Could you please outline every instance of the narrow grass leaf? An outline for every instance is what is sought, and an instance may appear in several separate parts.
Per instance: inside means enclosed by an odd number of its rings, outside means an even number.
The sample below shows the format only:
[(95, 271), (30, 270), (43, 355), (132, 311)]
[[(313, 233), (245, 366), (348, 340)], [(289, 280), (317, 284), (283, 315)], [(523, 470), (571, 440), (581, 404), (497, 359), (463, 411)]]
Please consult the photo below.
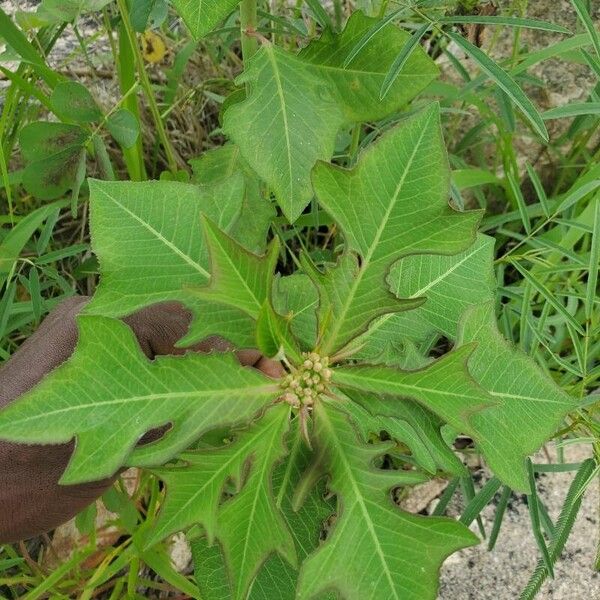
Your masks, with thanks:
[(4, 336), (7, 326), (14, 300), (16, 291), (16, 285), (14, 281), (8, 286), (0, 300), (0, 340)]
[(502, 492), (497, 506), (493, 524), (488, 543), (488, 551), (493, 550), (497, 541), (501, 526), (509, 500), (512, 493), (511, 487), (503, 486)]
[(584, 59), (588, 65), (593, 71), (598, 79), (600, 80), (600, 59), (593, 56), (583, 48), (580, 51)]
[[(464, 500), (467, 501), (467, 509), (475, 500), (475, 490), (473, 480), (471, 474), (460, 478), (461, 493), (462, 492)], [(485, 538), (486, 534), (482, 519), (478, 513), (475, 513), (470, 522), (475, 519), (477, 520), (477, 526), (482, 537)], [(472, 508), (470, 512), (474, 512)]]
[(496, 477), (492, 477), (474, 497), (470, 501), (464, 510), (460, 518), (460, 521), (467, 526), (471, 524), (473, 520), (478, 517), (483, 509), (487, 506), (501, 486), (500, 480)]
[(468, 55), (476, 62), (479, 66), (512, 100), (519, 108), (535, 130), (545, 141), (549, 140), (548, 132), (542, 118), (534, 105), (511, 76), (481, 50), (461, 36), (448, 31), (447, 35)]
[(561, 304), (547, 287), (515, 260), (511, 260), (511, 263), (536, 290), (554, 307), (556, 311), (563, 315), (581, 335), (585, 335), (584, 331), (581, 326), (567, 310), (564, 305)]
[(310, 7), (314, 17), (321, 26), (321, 27), (326, 28), (333, 30), (335, 29), (331, 20), (328, 14), (321, 4), (320, 0), (305, 0), (306, 4)]
[(537, 197), (539, 201), (545, 216), (548, 218), (550, 215), (548, 204), (548, 199), (542, 183), (534, 168), (533, 168), (529, 162), (526, 162), (526, 168), (527, 172), (536, 192)]
[(443, 516), (448, 506), (458, 487), (460, 482), (460, 477), (455, 477), (457, 478), (452, 479), (440, 497), (439, 500), (432, 513), (431, 512), (432, 516)]
[(583, 103), (573, 103), (551, 109), (546, 111), (541, 115), (544, 120), (549, 120), (567, 118), (582, 115), (600, 115), (600, 102), (585, 102)]
[(572, 3), (585, 29), (589, 35), (595, 50), (597, 56), (600, 58), (600, 38), (585, 4), (584, 4), (583, 0), (571, 0)]
[(392, 22), (400, 13), (404, 12), (404, 7), (391, 13), (385, 18), (380, 20), (364, 34), (352, 49), (344, 61), (343, 66), (345, 69), (380, 30), (381, 31), (387, 24)]
[(31, 268), (28, 280), (32, 311), (35, 321), (40, 322), (42, 311), (42, 300), (40, 288), (39, 274), (36, 268)]
[(600, 197), (596, 196), (595, 201), (594, 220), (589, 263), (588, 278), (586, 290), (585, 309), (586, 320), (591, 321), (594, 311), (597, 294), (598, 270), (600, 262)]
[(60, 76), (47, 66), (45, 62), (34, 46), (29, 42), (23, 32), (15, 25), (10, 17), (0, 8), (0, 35), (9, 46), (18, 53), (25, 62), (29, 63), (40, 77), (52, 88), (61, 80)]
[(468, 15), (464, 16), (460, 15), (441, 17), (438, 22), (443, 23), (464, 24), (503, 25), (515, 27), (519, 27), (566, 34), (571, 34), (572, 32), (564, 27), (547, 21), (520, 17), (502, 16)]
[[(596, 465), (594, 459), (587, 459), (583, 464), (571, 484), (556, 525), (556, 534), (549, 546), (550, 557), (555, 562), (560, 556), (570, 533), (580, 508), (582, 500), (582, 494), (585, 489), (589, 479), (595, 469)], [(543, 561), (540, 561), (527, 585), (521, 594), (520, 600), (533, 600), (547, 576), (548, 572)]]
[(380, 91), (380, 99), (384, 99), (393, 85), (399, 75), (414, 49), (431, 26), (429, 23), (425, 23), (408, 39), (394, 62), (385, 78)]
[(555, 215), (560, 213), (570, 208), (590, 193), (600, 187), (600, 180), (596, 179), (577, 188), (563, 199), (554, 211)]
[(531, 492), (528, 496), (528, 505), (533, 534), (539, 549), (542, 554), (542, 558), (546, 568), (551, 577), (554, 578), (553, 564), (541, 530), (539, 511), (539, 500), (537, 494), (535, 483), (535, 477), (533, 467), (530, 459), (527, 459), (527, 466), (529, 477)]
[(531, 226), (527, 212), (525, 201), (518, 182), (512, 172), (508, 172), (507, 176), (511, 190), (516, 201), (517, 205), (525, 231), (528, 235), (531, 234)]

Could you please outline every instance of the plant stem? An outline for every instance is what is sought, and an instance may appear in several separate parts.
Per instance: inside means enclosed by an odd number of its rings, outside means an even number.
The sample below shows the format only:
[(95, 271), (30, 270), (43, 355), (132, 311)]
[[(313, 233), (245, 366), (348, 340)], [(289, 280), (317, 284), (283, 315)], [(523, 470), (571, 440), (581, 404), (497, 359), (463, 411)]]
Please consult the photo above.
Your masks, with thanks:
[(258, 49), (258, 42), (256, 38), (253, 34), (257, 25), (257, 0), (242, 0), (240, 7), (241, 41), (243, 59), (245, 64), (255, 54)]
[(131, 46), (133, 50), (139, 78), (140, 84), (146, 95), (151, 113), (156, 126), (159, 139), (164, 149), (169, 169), (172, 173), (176, 173), (178, 169), (176, 157), (165, 128), (152, 89), (150, 80), (146, 71), (139, 45), (129, 19), (129, 15), (126, 0), (117, 0), (122, 22)]

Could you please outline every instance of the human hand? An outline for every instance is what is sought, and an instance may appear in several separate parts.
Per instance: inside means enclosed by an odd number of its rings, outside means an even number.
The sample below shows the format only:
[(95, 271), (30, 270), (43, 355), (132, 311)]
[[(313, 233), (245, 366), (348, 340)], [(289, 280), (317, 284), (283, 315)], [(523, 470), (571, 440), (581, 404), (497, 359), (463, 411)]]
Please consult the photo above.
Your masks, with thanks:
[[(74, 448), (74, 443), (48, 446), (19, 444), (0, 441), (0, 544), (26, 539), (50, 530), (67, 521), (100, 496), (115, 480), (110, 479), (73, 486), (62, 486), (58, 482), (67, 465)], [(37, 384), (50, 372), (70, 357), (77, 343), (76, 317), (88, 301), (86, 297), (74, 297), (63, 302), (49, 314), (40, 327), (0, 369), (0, 408), (8, 405)], [(151, 359), (158, 355), (181, 354), (187, 350), (175, 348), (175, 343), (185, 334), (191, 320), (191, 314), (177, 303), (165, 303), (152, 306), (123, 319), (132, 329), (144, 353)], [(257, 350), (241, 350), (236, 353), (242, 365), (256, 367), (273, 378), (282, 375), (281, 365), (260, 355)], [(211, 337), (192, 347), (193, 352), (228, 351), (231, 347), (223, 338)]]

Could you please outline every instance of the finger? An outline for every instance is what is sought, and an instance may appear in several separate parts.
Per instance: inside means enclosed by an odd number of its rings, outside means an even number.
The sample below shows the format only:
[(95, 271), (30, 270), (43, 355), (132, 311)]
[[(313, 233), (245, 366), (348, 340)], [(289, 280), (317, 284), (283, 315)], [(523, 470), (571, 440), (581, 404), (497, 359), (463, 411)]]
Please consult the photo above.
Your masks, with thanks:
[(44, 320), (38, 329), (0, 368), (0, 408), (6, 405), (39, 383), (45, 375), (67, 360), (73, 352), (78, 339), (76, 316), (89, 299), (85, 297), (72, 297), (61, 302)]
[(285, 375), (285, 371), (281, 363), (277, 361), (267, 358), (263, 356), (259, 360), (254, 366), (261, 371), (270, 377), (275, 378), (280, 378)]

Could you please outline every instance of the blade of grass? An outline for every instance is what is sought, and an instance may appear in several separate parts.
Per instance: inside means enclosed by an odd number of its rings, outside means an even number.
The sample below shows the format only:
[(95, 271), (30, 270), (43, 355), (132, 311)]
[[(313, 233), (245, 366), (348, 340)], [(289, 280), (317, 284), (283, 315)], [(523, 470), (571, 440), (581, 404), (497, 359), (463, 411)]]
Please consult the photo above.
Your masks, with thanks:
[(468, 526), (479, 516), (481, 512), (489, 503), (495, 495), (501, 485), (500, 480), (493, 476), (481, 489), (474, 497), (465, 508), (460, 518), (460, 522)]
[(376, 34), (406, 10), (404, 7), (391, 13), (385, 18), (379, 21), (362, 36), (352, 49), (346, 58), (343, 64), (344, 69), (348, 67), (348, 66), (360, 52), (371, 40)]
[(383, 100), (399, 75), (406, 62), (414, 49), (431, 26), (431, 23), (425, 23), (416, 31), (412, 35), (406, 42), (395, 60), (385, 78), (380, 91), (380, 99)]
[(502, 492), (498, 503), (488, 543), (488, 550), (492, 551), (496, 543), (504, 516), (512, 491), (508, 486), (503, 486)]
[(594, 312), (594, 306), (597, 292), (598, 272), (598, 266), (600, 263), (600, 197), (597, 195), (594, 201), (595, 204), (593, 230), (590, 252), (590, 256), (585, 304), (585, 311), (586, 319), (591, 322)]
[(593, 71), (598, 79), (600, 79), (600, 59), (591, 55), (583, 47), (580, 51), (584, 59), (588, 65)]
[(527, 172), (536, 192), (537, 197), (543, 210), (544, 214), (547, 218), (550, 216), (550, 213), (548, 205), (548, 201), (546, 193), (537, 173), (533, 167), (527, 161), (526, 166)]
[(571, 0), (571, 1), (584, 27), (589, 35), (595, 50), (597, 56), (600, 58), (600, 38), (589, 13), (583, 1), (584, 0)]
[(600, 115), (600, 102), (585, 102), (583, 103), (573, 103), (551, 109), (544, 112), (541, 115), (544, 120), (549, 120), (572, 117), (582, 115)]
[(466, 16), (458, 15), (439, 18), (438, 22), (442, 23), (467, 24), (502, 25), (532, 29), (567, 34), (573, 33), (564, 27), (553, 23), (541, 20), (518, 17), (504, 16), (496, 16), (470, 15)]
[[(473, 480), (470, 474), (460, 478), (460, 483), (462, 495), (468, 506), (474, 501), (475, 495), (475, 490)], [(486, 534), (481, 517), (477, 513), (474, 519), (476, 519), (479, 531), (482, 537), (485, 538)]]
[(61, 80), (61, 77), (46, 65), (45, 61), (33, 45), (28, 40), (22, 31), (17, 27), (9, 16), (0, 8), (0, 36), (3, 37), (7, 44), (13, 49), (28, 63), (29, 63), (39, 76), (52, 88)]
[(507, 176), (510, 188), (516, 201), (517, 205), (525, 231), (528, 235), (531, 234), (531, 225), (527, 213), (525, 201), (521, 191), (520, 186), (512, 172), (508, 171)]
[(457, 477), (452, 479), (440, 497), (440, 498), (432, 513), (433, 516), (439, 516), (443, 515), (459, 484), (461, 478)]
[(511, 76), (481, 50), (461, 36), (452, 32), (446, 33), (462, 50), (474, 60), (479, 66), (511, 99), (521, 111), (537, 133), (541, 136), (544, 141), (549, 141), (548, 133), (542, 118), (537, 109)]
[(527, 495), (529, 512), (532, 526), (532, 531), (537, 544), (540, 550), (545, 567), (552, 578), (554, 578), (553, 564), (545, 541), (541, 529), (539, 510), (539, 500), (537, 494), (534, 470), (530, 459), (528, 457), (527, 464), (531, 494)]
[(575, 329), (582, 335), (586, 335), (580, 324), (575, 319), (555, 297), (547, 287), (522, 266), (521, 266), (517, 260), (511, 258), (510, 261), (519, 272), (545, 299), (549, 303), (568, 321), (572, 324)]
[[(596, 466), (594, 459), (587, 459), (582, 465), (571, 484), (556, 525), (556, 534), (550, 543), (549, 550), (550, 556), (554, 563), (559, 558), (573, 526), (582, 502), (582, 493), (590, 476), (594, 471)], [(543, 561), (540, 561), (521, 595), (519, 600), (533, 600), (547, 576), (548, 572)]]
[(304, 0), (309, 7), (318, 23), (324, 28), (328, 28), (335, 32), (334, 26), (328, 14), (321, 4), (319, 0)]

